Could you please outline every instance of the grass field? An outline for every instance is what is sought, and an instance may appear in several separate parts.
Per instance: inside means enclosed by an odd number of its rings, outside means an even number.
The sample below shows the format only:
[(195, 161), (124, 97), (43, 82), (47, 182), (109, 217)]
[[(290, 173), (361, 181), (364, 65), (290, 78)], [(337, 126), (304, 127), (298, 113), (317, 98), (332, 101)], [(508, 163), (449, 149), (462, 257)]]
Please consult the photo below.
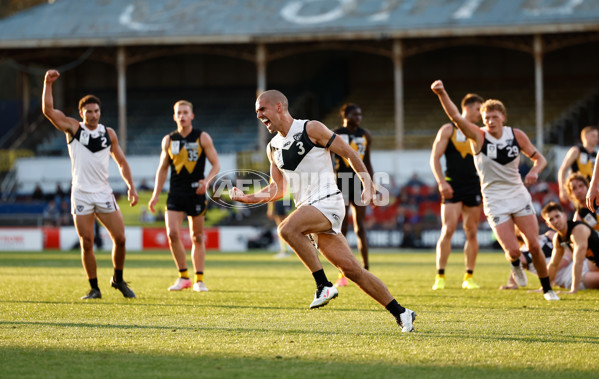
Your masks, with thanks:
[[(315, 289), (312, 277), (295, 257), (276, 261), (266, 252), (236, 254), (208, 252), (205, 280), (211, 292), (197, 293), (188, 290), (173, 294), (166, 290), (177, 275), (169, 252), (129, 252), (125, 276), (139, 297), (129, 301), (107, 285), (112, 271), (108, 252), (98, 252), (100, 285), (104, 299), (85, 301), (78, 300), (89, 288), (77, 252), (46, 251), (39, 253), (0, 253), (0, 378), (77, 378), (81, 377), (118, 378), (130, 377), (223, 378), (371, 378), (407, 377), (513, 378), (597, 377), (599, 342), (599, 290), (586, 290), (557, 302), (546, 302), (541, 295), (519, 291), (499, 291), (497, 287), (506, 281), (510, 268), (500, 253), (480, 253), (474, 278), (483, 288), (473, 291), (461, 290), (463, 253), (454, 252), (447, 267), (448, 289), (438, 293), (430, 290), (434, 277), (434, 252), (371, 252), (371, 271), (382, 279), (401, 304), (418, 312), (415, 333), (402, 334), (391, 315), (352, 284), (340, 290), (340, 296), (323, 309), (307, 310)], [(336, 271), (326, 262), (325, 269), (330, 279), (335, 279)], [(535, 277), (529, 276), (530, 290), (539, 284)]]

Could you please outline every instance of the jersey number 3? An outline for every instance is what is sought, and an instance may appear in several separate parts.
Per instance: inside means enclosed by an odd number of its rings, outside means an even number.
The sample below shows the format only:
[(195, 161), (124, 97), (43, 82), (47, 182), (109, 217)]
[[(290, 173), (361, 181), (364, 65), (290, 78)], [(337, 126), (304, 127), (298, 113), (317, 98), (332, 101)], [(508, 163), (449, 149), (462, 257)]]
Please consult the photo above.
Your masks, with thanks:
[(304, 155), (305, 153), (305, 149), (303, 145), (303, 143), (304, 142), (300, 141), (297, 143), (298, 149), (298, 155)]

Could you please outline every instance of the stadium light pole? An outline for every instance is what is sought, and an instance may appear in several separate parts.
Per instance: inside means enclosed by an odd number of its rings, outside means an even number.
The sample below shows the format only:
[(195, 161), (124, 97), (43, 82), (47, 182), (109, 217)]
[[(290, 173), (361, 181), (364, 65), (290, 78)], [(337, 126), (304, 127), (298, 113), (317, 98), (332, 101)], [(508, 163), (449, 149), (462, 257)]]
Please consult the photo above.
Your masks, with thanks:
[(395, 149), (402, 150), (404, 142), (404, 119), (403, 96), (403, 50), (402, 41), (396, 38), (393, 42), (393, 48), (392, 52), (394, 68), (394, 86), (395, 130)]
[(539, 34), (534, 34), (533, 49), (535, 65), (535, 86), (536, 108), (536, 149), (542, 152), (544, 147), (543, 114), (543, 106), (544, 108), (543, 100), (544, 96), (543, 81), (543, 45), (542, 36)]
[(127, 131), (126, 108), (126, 56), (125, 47), (119, 46), (117, 49), (117, 64), (118, 80), (117, 85), (118, 117), (119, 143), (125, 155), (127, 151)]
[[(263, 92), (266, 90), (266, 76), (267, 54), (265, 44), (261, 43), (257, 45), (256, 54), (257, 80), (257, 89), (256, 98)], [(266, 148), (266, 130), (262, 123), (257, 119), (259, 144), (258, 144), (260, 152), (264, 152)]]

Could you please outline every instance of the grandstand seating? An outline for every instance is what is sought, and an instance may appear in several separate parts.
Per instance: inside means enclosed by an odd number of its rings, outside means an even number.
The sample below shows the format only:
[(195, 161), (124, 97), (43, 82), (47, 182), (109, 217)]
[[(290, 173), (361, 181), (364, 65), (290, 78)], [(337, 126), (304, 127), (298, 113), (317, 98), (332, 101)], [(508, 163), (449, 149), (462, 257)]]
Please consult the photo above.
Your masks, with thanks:
[[(176, 128), (172, 115), (172, 106), (178, 99), (187, 99), (193, 103), (195, 116), (194, 125), (208, 132), (211, 136), (219, 153), (228, 153), (256, 149), (258, 142), (257, 123), (253, 110), (254, 88), (224, 88), (222, 89), (172, 89), (132, 90), (128, 92), (127, 106), (128, 120), (127, 145), (128, 155), (156, 155), (160, 153), (160, 140), (168, 133)], [(100, 97), (103, 103), (102, 123), (118, 131), (118, 120), (116, 99), (113, 92), (99, 91), (89, 91)], [(47, 140), (37, 148), (37, 154), (64, 155), (68, 154), (64, 142), (64, 135), (57, 131), (52, 131)]]
[[(332, 129), (340, 125), (341, 120), (338, 111), (344, 102), (354, 102), (361, 106), (364, 115), (363, 126), (369, 129), (373, 136), (373, 148), (379, 150), (395, 149), (394, 112), (394, 95), (390, 86), (363, 88), (351, 91), (339, 105), (323, 118), (323, 122)], [(427, 87), (420, 84), (415, 85), (407, 83), (405, 89), (404, 116), (404, 147), (408, 149), (430, 148), (439, 126), (448, 121), (440, 106), (436, 96)], [(477, 91), (484, 97), (492, 97), (503, 101), (508, 111), (508, 125), (523, 129), (532, 139), (535, 134), (535, 96), (533, 88), (523, 88), (516, 85), (496, 88), (488, 85)], [(544, 99), (544, 121), (547, 126), (589, 93), (598, 89), (591, 83), (564, 83), (558, 82), (546, 87)], [(470, 92), (467, 85), (457, 86), (455, 82), (450, 93), (457, 105), (465, 93)]]

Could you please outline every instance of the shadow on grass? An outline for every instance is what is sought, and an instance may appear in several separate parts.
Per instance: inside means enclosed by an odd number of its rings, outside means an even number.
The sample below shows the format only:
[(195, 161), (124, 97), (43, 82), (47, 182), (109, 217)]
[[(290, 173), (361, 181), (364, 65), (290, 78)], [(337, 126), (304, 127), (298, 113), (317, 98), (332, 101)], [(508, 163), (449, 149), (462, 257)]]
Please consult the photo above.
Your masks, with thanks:
[[(284, 327), (279, 330), (271, 326), (263, 328), (252, 328), (229, 325), (225, 326), (206, 326), (202, 325), (192, 326), (170, 325), (109, 324), (95, 323), (69, 322), (15, 321), (0, 321), (0, 326), (13, 329), (24, 327), (80, 328), (99, 329), (132, 330), (167, 330), (189, 332), (199, 332), (204, 331), (208, 332), (250, 334), (265, 334), (280, 333), (284, 335), (319, 335), (326, 337), (354, 335), (355, 331), (347, 331), (340, 329), (335, 331), (327, 330), (321, 331), (317, 328), (296, 330), (291, 330)], [(491, 331), (487, 334), (478, 333), (469, 337), (468, 333), (463, 334), (417, 331), (409, 336), (420, 340), (427, 339), (437, 341), (442, 340), (446, 343), (451, 340), (460, 341), (471, 338), (478, 342), (485, 341), (494, 344), (500, 342), (523, 342), (536, 344), (547, 343), (559, 343), (565, 346), (586, 343), (594, 345), (599, 344), (599, 337), (585, 335), (551, 336), (542, 336), (526, 334), (512, 335), (501, 335), (495, 334)], [(382, 333), (386, 335), (390, 332), (367, 332), (363, 331), (360, 335), (369, 335), (374, 338)], [(397, 328), (397, 335), (401, 334)]]
[(313, 360), (294, 356), (276, 355), (260, 358), (203, 354), (201, 347), (187, 347), (178, 355), (159, 353), (137, 352), (132, 350), (116, 351), (79, 351), (64, 349), (44, 349), (0, 348), (0, 362), (3, 368), (3, 377), (140, 378), (273, 378), (433, 378), (458, 377), (467, 378), (482, 377), (486, 379), (499, 378), (546, 378), (568, 377), (587, 378), (596, 377), (594, 372), (578, 370), (558, 371), (551, 369), (542, 370), (523, 367), (510, 368), (502, 367), (474, 367), (458, 364), (443, 366), (405, 364), (401, 362), (393, 363), (360, 363), (344, 361), (342, 357), (328, 356), (321, 360)]

